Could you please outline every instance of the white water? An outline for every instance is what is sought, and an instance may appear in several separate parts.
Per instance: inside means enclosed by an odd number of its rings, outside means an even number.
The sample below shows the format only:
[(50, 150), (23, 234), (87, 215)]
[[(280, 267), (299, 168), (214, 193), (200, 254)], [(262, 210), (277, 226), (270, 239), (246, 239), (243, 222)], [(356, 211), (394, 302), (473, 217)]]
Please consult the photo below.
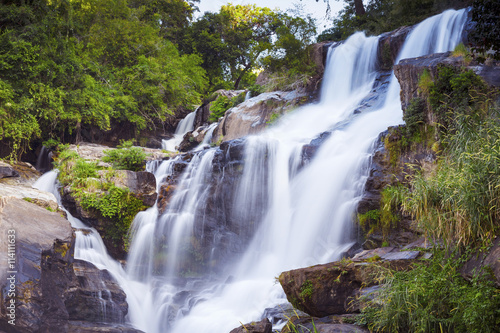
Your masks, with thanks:
[[(75, 228), (85, 228), (85, 232), (77, 231), (77, 246), (75, 257), (90, 261), (100, 268), (107, 268), (127, 294), (130, 320), (134, 326), (148, 333), (171, 332), (178, 333), (193, 332), (220, 333), (227, 332), (243, 323), (260, 319), (265, 308), (275, 306), (285, 301), (282, 289), (273, 279), (285, 270), (335, 260), (351, 243), (349, 228), (352, 214), (364, 187), (372, 145), (378, 134), (388, 127), (402, 122), (398, 83), (393, 76), (384, 104), (354, 116), (354, 110), (370, 91), (375, 78), (374, 67), (377, 38), (367, 38), (362, 34), (356, 34), (330, 54), (324, 80), (320, 103), (302, 108), (282, 119), (278, 124), (261, 135), (248, 138), (243, 176), (240, 183), (234, 211), (243, 217), (254, 210), (262, 209), (261, 222), (255, 229), (255, 237), (233, 271), (233, 282), (226, 284), (205, 284), (202, 289), (192, 286), (194, 304), (187, 304), (182, 308), (175, 308), (173, 300), (179, 290), (171, 282), (182, 263), (183, 250), (180, 240), (192, 237), (193, 212), (206, 198), (209, 190), (203, 186), (209, 173), (214, 150), (208, 150), (194, 157), (184, 174), (165, 214), (160, 215), (156, 206), (136, 216), (132, 232), (134, 236), (130, 253), (128, 276), (119, 264), (108, 257), (98, 233), (73, 221)], [(464, 20), (464, 11), (448, 11), (419, 25), (408, 38), (399, 58), (411, 57), (450, 50), (458, 43)], [(310, 163), (300, 168), (300, 147), (319, 134), (333, 128), (332, 135), (323, 143)], [(159, 183), (172, 172), (172, 161), (167, 161), (153, 168)], [(54, 184), (54, 173), (48, 173), (41, 183)], [(440, 37), (435, 39), (427, 38), (432, 34)], [(169, 249), (158, 251), (164, 244)]]
[(174, 135), (172, 139), (166, 140), (162, 140), (162, 149), (173, 152), (177, 151), (176, 147), (182, 142), (184, 135), (194, 129), (194, 124), (196, 116), (196, 111), (190, 113), (183, 119), (178, 124)]

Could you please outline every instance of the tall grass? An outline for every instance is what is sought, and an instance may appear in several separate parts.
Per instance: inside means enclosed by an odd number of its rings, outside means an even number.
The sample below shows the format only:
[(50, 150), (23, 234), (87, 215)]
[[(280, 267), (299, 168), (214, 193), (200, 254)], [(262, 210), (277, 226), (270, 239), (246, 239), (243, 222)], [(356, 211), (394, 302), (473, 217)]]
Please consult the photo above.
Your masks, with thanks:
[(459, 268), (466, 259), (467, 255), (460, 257), (454, 255), (445, 257), (444, 251), (435, 251), (433, 259), (424, 263), (416, 264), (413, 270), (406, 272), (387, 272), (385, 277), (384, 284), (377, 299), (368, 301), (369, 307), (366, 307), (358, 320), (360, 324), (367, 324), (370, 330), (377, 332), (497, 332), (500, 325), (500, 292), (489, 279), (487, 275), (476, 275), (470, 283), (460, 276)]

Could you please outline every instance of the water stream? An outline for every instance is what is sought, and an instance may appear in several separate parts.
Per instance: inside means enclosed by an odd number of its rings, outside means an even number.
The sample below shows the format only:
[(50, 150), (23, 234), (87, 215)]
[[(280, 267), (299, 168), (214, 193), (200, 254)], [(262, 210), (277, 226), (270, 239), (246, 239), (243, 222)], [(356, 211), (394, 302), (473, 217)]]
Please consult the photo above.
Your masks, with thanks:
[[(402, 123), (399, 84), (393, 75), (382, 94), (366, 102), (375, 85), (378, 38), (358, 33), (329, 52), (319, 103), (300, 108), (285, 116), (276, 124), (260, 134), (246, 138), (242, 175), (235, 185), (236, 193), (230, 210), (233, 218), (253, 232), (252, 236), (229, 268), (193, 279), (186, 278), (180, 273), (187, 270), (185, 258), (191, 254), (189, 249), (206, 236), (194, 231), (193, 224), (203, 218), (207, 201), (212, 192), (211, 183), (212, 164), (218, 148), (198, 150), (187, 165), (165, 210), (160, 212), (156, 206), (138, 214), (131, 230), (133, 237), (126, 271), (108, 256), (97, 232), (72, 220), (73, 227), (86, 232), (78, 232), (75, 257), (90, 261), (100, 268), (108, 268), (126, 293), (129, 306), (129, 319), (134, 326), (148, 333), (172, 332), (176, 333), (195, 332), (218, 333), (227, 332), (243, 323), (260, 320), (265, 309), (286, 302), (285, 294), (275, 279), (282, 271), (335, 260), (352, 245), (352, 217), (365, 185), (373, 146), (378, 135), (390, 126)], [(408, 36), (398, 59), (451, 50), (459, 43), (466, 16), (465, 10), (444, 12), (421, 23)], [(159, 187), (174, 171), (176, 159), (148, 165), (148, 170), (155, 173)], [(324, 132), (329, 133), (312, 158), (304, 162), (302, 151), (304, 146)], [(42, 182), (55, 184), (54, 172), (50, 172)], [(362, 103), (366, 106), (361, 113), (355, 112)]]

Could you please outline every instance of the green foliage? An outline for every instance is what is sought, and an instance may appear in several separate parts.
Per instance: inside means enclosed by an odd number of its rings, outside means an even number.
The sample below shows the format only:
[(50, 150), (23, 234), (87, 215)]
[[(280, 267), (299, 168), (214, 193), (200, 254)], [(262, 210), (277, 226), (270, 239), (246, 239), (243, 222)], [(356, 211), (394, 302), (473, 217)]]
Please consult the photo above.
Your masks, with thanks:
[(302, 300), (306, 300), (310, 299), (314, 291), (314, 287), (312, 281), (308, 280), (307, 280), (301, 285), (300, 289), (300, 293), (299, 296)]
[(111, 163), (114, 169), (123, 170), (139, 171), (143, 171), (145, 167), (146, 154), (142, 148), (132, 146), (132, 141), (125, 141), (116, 149), (103, 151), (105, 155), (102, 159), (104, 162)]
[(500, 292), (495, 287), (487, 275), (477, 273), (471, 282), (465, 281), (460, 274), (460, 268), (467, 258), (465, 255), (458, 258), (454, 255), (445, 257), (444, 252), (435, 250), (432, 260), (416, 264), (411, 271), (394, 272), (390, 271), (385, 272), (385, 278), (380, 296), (373, 300), (368, 300), (368, 307), (364, 308), (357, 323), (366, 324), (372, 331), (397, 332), (495, 332), (500, 324)]
[(368, 235), (376, 231), (381, 232), (385, 243), (391, 230), (396, 227), (397, 223), (400, 219), (399, 212), (401, 203), (405, 196), (406, 192), (405, 188), (401, 186), (387, 186), (381, 192), (380, 209), (371, 210), (363, 214), (358, 214), (358, 221), (362, 227), (368, 230)]
[(425, 107), (425, 103), (423, 99), (419, 98), (413, 98), (410, 102), (404, 113), (403, 118), (406, 124), (406, 129), (407, 133), (410, 137), (414, 135), (425, 122), (425, 112), (424, 114)]
[[(89, 2), (73, 1), (36, 1), (0, 3), (1, 24), (0, 37), (0, 131), (0, 140), (11, 147), (11, 158), (17, 158), (27, 150), (35, 139), (46, 140), (50, 138), (65, 142), (83, 139), (91, 141), (95, 132), (109, 130), (112, 125), (125, 126), (134, 132), (157, 126), (169, 114), (181, 107), (190, 109), (199, 103), (206, 84), (205, 72), (201, 67), (201, 58), (196, 55), (180, 55), (175, 45), (159, 36), (164, 27), (143, 16), (147, 4), (137, 4), (131, 0), (111, 1), (97, 0)], [(192, 11), (178, 10), (174, 21), (190, 20)], [(184, 1), (164, 0), (169, 3), (184, 6)]]
[(211, 103), (210, 108), (210, 114), (208, 120), (210, 123), (217, 122), (219, 118), (224, 116), (225, 112), (229, 109), (243, 102), (245, 98), (245, 93), (242, 93), (230, 99), (226, 96), (218, 96), (216, 100)]
[(421, 228), (431, 237), (444, 239), (447, 245), (454, 246), (488, 241), (499, 232), (498, 222), (500, 217), (498, 201), (500, 185), (500, 171), (499, 167), (500, 153), (500, 125), (498, 121), (499, 108), (490, 101), (494, 98), (494, 92), (490, 92), (483, 81), (472, 72), (448, 67), (441, 67), (435, 80), (429, 89), (429, 99), (431, 107), (441, 126), (441, 131), (443, 147), (437, 147), (432, 149), (443, 150), (443, 155), (434, 174), (427, 177), (416, 175), (411, 181), (411, 190), (403, 201), (403, 209), (415, 218)]
[(495, 59), (500, 59), (500, 28), (498, 24), (500, 20), (500, 3), (496, 0), (475, 0), (472, 5), (472, 19), (476, 24), (474, 28), (469, 35), (469, 40), (473, 50), (482, 54), (477, 57), (479, 61), (484, 61), (486, 57), (491, 57)]
[(97, 210), (101, 216), (110, 220), (111, 222), (106, 231), (106, 235), (110, 237), (116, 243), (124, 242), (126, 250), (128, 244), (127, 235), (132, 222), (136, 214), (146, 208), (143, 204), (141, 200), (135, 197), (128, 190), (111, 185), (106, 192), (91, 193), (80, 191), (77, 195), (83, 208), (87, 210)]
[[(109, 177), (113, 176), (112, 170), (99, 167), (97, 161), (88, 161), (78, 156), (77, 152), (66, 149), (60, 152), (57, 158), (58, 179), (63, 186), (67, 186), (71, 189), (72, 195), (76, 201), (83, 209), (96, 212), (101, 217), (108, 221), (106, 229), (103, 233), (103, 237), (110, 237), (116, 246), (123, 244), (126, 250), (128, 243), (127, 235), (131, 224), (136, 214), (146, 208), (140, 199), (136, 198), (128, 189), (120, 188), (109, 181)], [(127, 156), (131, 152), (127, 149), (136, 148), (131, 146), (131, 142), (125, 142), (122, 147), (123, 155)], [(102, 170), (104, 176), (100, 176), (99, 171)], [(122, 163), (129, 163), (127, 162), (119, 161)], [(131, 156), (136, 157), (135, 153)]]
[(266, 67), (270, 70), (291, 70), (295, 73), (309, 71), (310, 64), (307, 46), (315, 32), (314, 21), (309, 17), (304, 18), (273, 11), (265, 7), (261, 8), (254, 5), (233, 5), (229, 4), (222, 7), (219, 13), (206, 13), (197, 21), (193, 23), (188, 32), (189, 37), (192, 41), (191, 47), (187, 52), (196, 52), (200, 54), (203, 60), (203, 65), (207, 72), (210, 80), (210, 91), (243, 87), (248, 87), (254, 84), (256, 77), (255, 70), (262, 66)]

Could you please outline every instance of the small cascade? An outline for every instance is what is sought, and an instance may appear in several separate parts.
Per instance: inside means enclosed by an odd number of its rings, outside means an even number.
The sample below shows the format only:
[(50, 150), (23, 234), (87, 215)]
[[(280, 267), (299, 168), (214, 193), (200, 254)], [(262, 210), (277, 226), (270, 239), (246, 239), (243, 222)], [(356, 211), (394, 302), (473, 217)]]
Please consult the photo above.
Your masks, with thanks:
[(183, 119), (178, 124), (174, 135), (172, 139), (166, 140), (162, 140), (162, 149), (173, 152), (177, 151), (176, 147), (181, 143), (183, 138), (185, 134), (193, 130), (197, 111), (195, 111), (190, 113)]
[(35, 168), (42, 173), (52, 170), (53, 166), (52, 164), (53, 160), (53, 155), (52, 151), (48, 148), (44, 146), (42, 146), (40, 153), (38, 157), (37, 162)]
[(201, 143), (195, 149), (195, 151), (198, 151), (210, 146), (210, 144), (212, 141), (213, 133), (216, 128), (217, 128), (218, 124), (219, 123), (213, 123), (209, 125), (209, 127), (205, 130), (205, 134), (203, 139)]

